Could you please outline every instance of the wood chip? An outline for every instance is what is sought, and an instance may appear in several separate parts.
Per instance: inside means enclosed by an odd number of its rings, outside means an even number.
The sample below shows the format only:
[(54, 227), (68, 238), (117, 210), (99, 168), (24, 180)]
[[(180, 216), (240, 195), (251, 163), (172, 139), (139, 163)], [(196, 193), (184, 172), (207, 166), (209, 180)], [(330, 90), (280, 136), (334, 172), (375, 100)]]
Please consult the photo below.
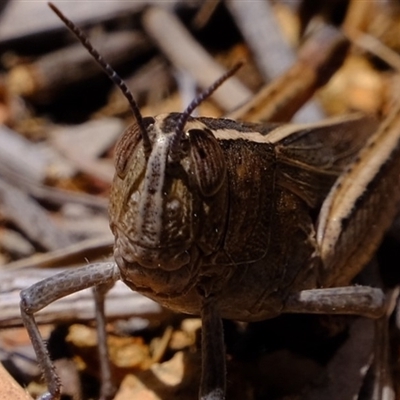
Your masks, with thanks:
[(199, 361), (198, 355), (181, 352), (177, 352), (169, 361), (159, 364), (154, 364), (148, 371), (144, 371), (134, 375), (127, 375), (122, 384), (114, 400), (130, 400), (133, 398), (137, 399), (156, 400), (171, 400), (181, 398), (184, 392), (184, 399), (191, 400), (198, 399), (198, 393), (197, 384), (200, 372), (198, 363)]
[(0, 364), (0, 400), (33, 400), (31, 396), (10, 376), (1, 363)]

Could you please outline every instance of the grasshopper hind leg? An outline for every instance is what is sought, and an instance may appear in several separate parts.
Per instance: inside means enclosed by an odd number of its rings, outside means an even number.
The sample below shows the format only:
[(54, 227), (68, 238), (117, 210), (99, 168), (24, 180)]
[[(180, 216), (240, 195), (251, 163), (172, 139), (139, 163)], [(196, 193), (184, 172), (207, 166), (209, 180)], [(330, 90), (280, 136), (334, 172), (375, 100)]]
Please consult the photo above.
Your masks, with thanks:
[[(115, 282), (120, 279), (119, 270), (115, 263), (104, 263), (90, 264), (80, 268), (57, 274), (35, 284), (21, 292), (21, 317), (29, 335), (48, 387), (48, 392), (39, 397), (40, 400), (59, 400), (61, 397), (61, 383), (40, 332), (35, 317), (35, 313), (39, 311), (56, 300), (78, 291), (91, 287), (108, 288)], [(98, 292), (103, 292), (99, 288)]]

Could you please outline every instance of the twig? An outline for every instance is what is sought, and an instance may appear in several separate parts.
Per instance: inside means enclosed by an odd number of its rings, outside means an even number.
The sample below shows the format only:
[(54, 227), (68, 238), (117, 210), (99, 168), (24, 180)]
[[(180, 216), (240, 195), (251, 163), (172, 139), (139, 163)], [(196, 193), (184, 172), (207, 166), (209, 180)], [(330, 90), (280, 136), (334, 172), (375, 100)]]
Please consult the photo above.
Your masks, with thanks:
[(108, 257), (112, 252), (112, 248), (114, 240), (110, 232), (110, 237), (102, 237), (84, 240), (61, 249), (45, 253), (32, 256), (21, 260), (15, 261), (3, 266), (3, 270), (12, 270), (14, 271), (27, 268), (51, 268), (76, 264), (80, 264), (85, 260), (93, 260), (99, 257)]
[(273, 79), (279, 76), (286, 70), (292, 66), (295, 61), (295, 54), (281, 33), (281, 29), (274, 16), (272, 7), (268, 1), (253, 1), (249, 2), (243, 1), (230, 0), (226, 2), (226, 6), (232, 14), (235, 20), (252, 51), (253, 55), (261, 73), (266, 81)]
[[(59, 21), (47, 6), (46, 1), (38, 1), (28, 2), (24, 0), (12, 0), (2, 15), (0, 27), (0, 44), (8, 41), (20, 39), (30, 36), (48, 33), (57, 29), (63, 29)], [(129, 13), (139, 12), (148, 2), (147, 0), (137, 0), (133, 2), (128, 2), (124, 0), (114, 0), (110, 2), (103, 2), (100, 8), (96, 2), (62, 2), (62, 10), (73, 20), (78, 24), (95, 23), (112, 19), (118, 16), (122, 16), (126, 17)], [(169, 1), (168, 3), (173, 6), (176, 1)]]
[[(300, 72), (300, 85), (303, 78), (300, 71), (295, 73), (293, 65), (295, 62), (295, 54), (281, 34), (280, 27), (274, 16), (272, 8), (268, 1), (258, 2), (246, 2), (229, 0), (226, 5), (234, 17), (254, 56), (257, 66), (267, 82), (278, 77), (280, 84), (276, 83), (275, 89), (272, 89), (274, 96), (284, 95), (286, 91), (281, 89), (279, 85), (285, 85), (285, 79), (290, 78), (292, 82), (297, 82)], [(313, 122), (323, 118), (324, 114), (319, 105), (315, 102), (310, 102), (298, 112), (294, 119), (295, 122)], [(312, 89), (309, 94), (305, 95), (301, 98), (288, 100), (296, 110), (308, 100), (314, 92)], [(275, 117), (268, 120), (278, 121), (290, 121), (288, 117)], [(289, 74), (283, 72), (289, 70)]]
[[(78, 43), (46, 55), (31, 63), (14, 67), (8, 74), (7, 79), (10, 90), (15, 93), (41, 103), (48, 103), (58, 94), (72, 85), (76, 85), (85, 80), (97, 76), (102, 76), (103, 72), (80, 43)], [(136, 32), (119, 32), (100, 36), (92, 40), (93, 44), (108, 62), (116, 68), (120, 65), (150, 50), (152, 46), (144, 36)]]
[[(134, 72), (131, 76), (125, 77), (125, 81), (139, 106), (143, 104), (152, 107), (156, 107), (172, 92), (176, 89), (176, 83), (173, 78), (171, 70), (167, 65), (165, 58), (160, 55), (158, 55), (142, 66)], [(107, 105), (94, 114), (94, 117), (114, 116), (127, 114), (131, 116), (130, 106), (126, 100), (120, 94), (119, 88), (114, 87), (111, 91)]]
[(18, 172), (12, 170), (7, 163), (0, 158), (0, 176), (9, 183), (14, 185), (26, 192), (30, 194), (37, 199), (49, 201), (57, 205), (64, 205), (68, 203), (74, 203), (79, 204), (103, 211), (107, 211), (108, 205), (108, 199), (103, 198), (85, 193), (78, 192), (74, 192), (54, 187), (46, 186), (31, 180)]
[(54, 129), (51, 134), (51, 142), (57, 150), (79, 170), (84, 172), (108, 184), (111, 183), (114, 173), (114, 168), (113, 163), (109, 160), (98, 159), (99, 156), (105, 153), (118, 138), (122, 134), (124, 126), (120, 120), (108, 118), (103, 118), (72, 127), (63, 127)]
[[(209, 54), (196, 42), (178, 19), (172, 14), (167, 11), (160, 8), (150, 8), (144, 15), (143, 22), (146, 30), (150, 36), (154, 39), (176, 68), (189, 71), (202, 89), (206, 88), (226, 72), (221, 66), (217, 64)], [(218, 103), (220, 107), (227, 111), (235, 108), (250, 98), (251, 94), (250, 90), (243, 85), (237, 78), (231, 78), (226, 82), (213, 94), (212, 98)]]
[(367, 51), (376, 56), (380, 58), (395, 70), (400, 71), (400, 58), (399, 54), (383, 44), (380, 40), (376, 38), (371, 35), (356, 30), (348, 27), (346, 33), (351, 40), (354, 44), (362, 49)]
[(43, 182), (46, 177), (46, 171), (49, 163), (48, 158), (44, 152), (43, 147), (39, 147), (12, 130), (0, 124), (0, 158), (2, 165), (7, 165), (11, 170), (15, 171), (36, 183)]
[(192, 26), (196, 29), (200, 29), (202, 28), (207, 24), (211, 17), (214, 13), (220, 2), (220, 0), (204, 0), (202, 5), (201, 7), (195, 16), (192, 22)]
[(337, 352), (327, 367), (326, 378), (326, 382), (320, 384), (314, 389), (304, 396), (304, 400), (318, 400), (322, 399), (327, 400), (348, 399), (357, 398), (358, 393), (362, 383), (363, 376), (362, 371), (366, 372), (366, 368), (371, 364), (374, 338), (374, 321), (362, 318), (358, 318), (352, 325), (350, 329), (350, 336), (341, 348)]
[[(1, 275), (0, 290), (0, 308), (2, 311), (0, 317), (0, 327), (17, 327), (22, 326), (19, 303), (20, 299), (19, 293), (23, 289), (58, 272), (62, 272), (67, 269), (43, 269), (34, 268), (30, 269), (2, 271)], [(118, 282), (108, 293), (106, 297), (106, 315), (108, 320), (138, 316), (144, 318), (161, 320), (164, 316), (166, 318), (170, 313), (166, 311), (157, 303), (133, 291), (121, 282)], [(90, 288), (63, 298), (49, 305), (39, 312), (36, 319), (39, 324), (52, 323), (67, 323), (79, 321), (86, 321), (93, 320), (95, 316), (93, 294)]]
[(67, 246), (71, 243), (70, 237), (57, 228), (46, 212), (32, 199), (20, 190), (12, 186), (4, 181), (0, 180), (0, 197), (2, 209), (6, 218), (15, 224), (28, 236), (36, 243), (40, 244), (45, 249), (52, 250)]
[(312, 36), (301, 48), (296, 61), (293, 66), (270, 84), (261, 89), (250, 101), (227, 116), (230, 118), (256, 122), (263, 121), (288, 122), (300, 108), (315, 92), (318, 88), (325, 84), (342, 64), (346, 56), (349, 44), (343, 35), (336, 28), (326, 25)]

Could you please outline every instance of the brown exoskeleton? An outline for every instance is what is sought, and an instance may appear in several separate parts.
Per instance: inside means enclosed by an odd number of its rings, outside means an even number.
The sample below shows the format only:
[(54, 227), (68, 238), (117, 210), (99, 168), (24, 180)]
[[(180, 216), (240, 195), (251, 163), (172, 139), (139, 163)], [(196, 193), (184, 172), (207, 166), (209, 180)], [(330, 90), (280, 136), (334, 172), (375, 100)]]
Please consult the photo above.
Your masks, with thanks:
[[(361, 286), (349, 286), (352, 279), (371, 258), (397, 210), (400, 197), (400, 112), (396, 109), (376, 131), (374, 120), (357, 115), (328, 120), (322, 123), (303, 125), (283, 125), (244, 123), (228, 119), (190, 118), (191, 110), (229, 75), (224, 76), (184, 112), (143, 118), (126, 86), (91, 46), (80, 31), (55, 8), (51, 6), (124, 92), (132, 107), (136, 121), (124, 133), (116, 149), (116, 172), (110, 198), (110, 224), (115, 237), (115, 263), (91, 265), (44, 280), (21, 292), (21, 311), (50, 390), (40, 399), (53, 400), (60, 398), (60, 386), (33, 317), (34, 313), (60, 297), (87, 287), (96, 287), (97, 304), (101, 307), (104, 293), (119, 278), (133, 289), (178, 312), (201, 315), (203, 326), (202, 342), (203, 364), (200, 399), (221, 399), (225, 398), (225, 357), (221, 318), (249, 321), (256, 321), (287, 313), (355, 314), (376, 318), (385, 312), (385, 297), (380, 289)], [(108, 374), (107, 366), (103, 365), (103, 376)], [(103, 388), (104, 397), (111, 388)], [(99, 317), (100, 328), (105, 322)]]

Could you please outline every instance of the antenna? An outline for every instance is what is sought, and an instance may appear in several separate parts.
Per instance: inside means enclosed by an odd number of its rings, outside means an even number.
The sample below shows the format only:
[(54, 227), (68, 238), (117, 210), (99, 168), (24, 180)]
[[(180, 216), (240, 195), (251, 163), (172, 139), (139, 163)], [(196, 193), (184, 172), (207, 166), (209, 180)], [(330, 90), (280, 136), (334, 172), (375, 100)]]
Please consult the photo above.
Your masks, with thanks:
[(198, 95), (188, 106), (185, 111), (181, 114), (176, 126), (175, 136), (173, 137), (170, 149), (170, 154), (172, 159), (174, 159), (179, 151), (179, 147), (180, 141), (184, 133), (184, 128), (191, 114), (202, 102), (213, 94), (225, 81), (236, 73), (242, 66), (244, 62), (238, 62), (229, 70), (225, 73), (212, 84)]
[(143, 118), (130, 90), (122, 79), (97, 51), (92, 45), (87, 37), (82, 30), (66, 17), (62, 13), (53, 3), (49, 2), (48, 5), (64, 23), (75, 35), (95, 60), (102, 68), (108, 76), (120, 90), (129, 103), (134, 117), (139, 128), (143, 141), (144, 150), (147, 155), (151, 152), (151, 142), (143, 123)]

